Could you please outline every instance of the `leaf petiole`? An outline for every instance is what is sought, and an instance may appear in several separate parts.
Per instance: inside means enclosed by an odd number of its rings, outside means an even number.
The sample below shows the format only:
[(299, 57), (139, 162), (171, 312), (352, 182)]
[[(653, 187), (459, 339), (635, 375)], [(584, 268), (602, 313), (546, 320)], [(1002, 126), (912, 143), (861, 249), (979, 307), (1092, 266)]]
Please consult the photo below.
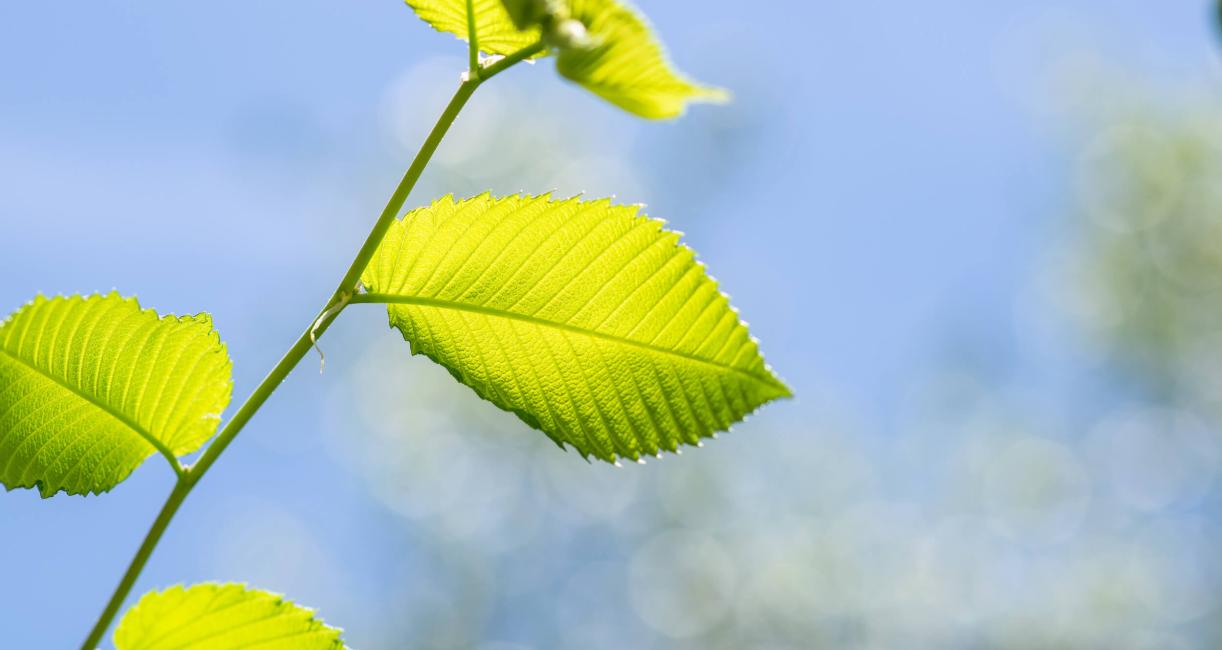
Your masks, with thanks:
[(466, 0), (467, 23), (468, 37), (469, 63), (469, 72), (472, 77), (479, 78), (481, 74), (479, 59), (479, 45), (475, 19), (475, 14), (473, 4), (473, 0)]

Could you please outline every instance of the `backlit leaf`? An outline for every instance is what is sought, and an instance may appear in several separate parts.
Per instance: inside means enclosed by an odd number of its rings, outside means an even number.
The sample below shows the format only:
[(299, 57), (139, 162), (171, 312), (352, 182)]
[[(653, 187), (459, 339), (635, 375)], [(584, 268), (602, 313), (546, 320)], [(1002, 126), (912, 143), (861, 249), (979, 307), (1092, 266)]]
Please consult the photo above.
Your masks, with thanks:
[(510, 19), (517, 28), (523, 30), (541, 21), (545, 16), (548, 2), (560, 3), (560, 0), (501, 0)]
[[(473, 0), (476, 28), (480, 50), (490, 54), (506, 55), (539, 42), (541, 31), (536, 27), (520, 31), (512, 21), (501, 0)], [(450, 33), (466, 42), (468, 34), (467, 11), (466, 0), (405, 0), (420, 18), (439, 31)]]
[(584, 25), (591, 45), (587, 47), (560, 48), (557, 53), (557, 70), (563, 75), (610, 102), (641, 117), (655, 119), (675, 117), (683, 113), (688, 102), (699, 101), (723, 102), (729, 95), (723, 90), (700, 85), (688, 79), (675, 69), (644, 18), (634, 7), (617, 0), (568, 0), (571, 17)]
[(230, 361), (208, 315), (161, 318), (151, 310), (142, 310), (136, 300), (112, 293), (106, 296), (37, 298), (0, 323), (0, 482), (8, 489), (37, 487), (45, 498), (61, 490), (73, 495), (109, 491), (151, 455), (159, 451), (171, 457), (193, 452), (212, 436), (231, 395)]
[(513, 196), (498, 199), (483, 195), (456, 203), (449, 197), (410, 213), (393, 226), (363, 275), (367, 302), (387, 302), (391, 325), (401, 331), (415, 353), (427, 355), (480, 395), (579, 452), (612, 461), (621, 456), (636, 459), (697, 441), (729, 426), (768, 401), (791, 394), (764, 363), (754, 339), (678, 234), (664, 230), (662, 222), (639, 215), (637, 207), (612, 205), (609, 201)]
[[(688, 103), (701, 101), (720, 102), (729, 98), (725, 91), (693, 82), (675, 69), (645, 18), (630, 4), (617, 0), (553, 0), (549, 3), (536, 0), (474, 0), (476, 30), (481, 51), (504, 56), (544, 39), (556, 56), (559, 73), (612, 103), (639, 116), (654, 119), (671, 118), (682, 114)], [(406, 0), (419, 16), (437, 30), (453, 34), (465, 41), (468, 33), (466, 0)]]
[(342, 650), (341, 630), (327, 626), (309, 610), (285, 600), (282, 596), (236, 584), (199, 584), (188, 588), (180, 586), (146, 594), (122, 619), (116, 629), (114, 639), (117, 650), (235, 650), (239, 648), (266, 650)]

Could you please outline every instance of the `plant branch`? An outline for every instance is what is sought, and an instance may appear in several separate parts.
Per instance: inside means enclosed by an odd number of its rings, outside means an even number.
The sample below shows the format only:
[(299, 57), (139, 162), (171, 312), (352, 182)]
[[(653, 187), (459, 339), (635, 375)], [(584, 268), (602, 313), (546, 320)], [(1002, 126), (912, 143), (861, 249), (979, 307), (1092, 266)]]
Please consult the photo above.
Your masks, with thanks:
[(532, 45), (525, 47), (483, 68), (480, 77), (481, 81), (485, 81), (502, 72), (506, 69), (545, 50), (547, 45), (544, 42), (540, 41)]
[[(176, 484), (92, 630), (82, 646), (82, 650), (95, 650), (182, 503), (222, 453), (310, 350), (317, 338), (323, 335), (357, 291), (360, 276), (380, 244), (443, 138), (470, 97), (482, 82), (542, 50), (544, 46), (540, 43), (521, 50), (482, 70), (482, 74), (469, 76), (464, 80), (428, 135), (333, 294), (301, 335), (242, 405), (195, 464), (180, 471)], [(472, 52), (476, 51), (473, 39)]]
[(184, 478), (180, 478), (162, 508), (99, 618), (97, 623), (82, 646), (82, 650), (94, 650), (101, 641), (103, 635), (120, 608), (167, 527), (191, 489), (191, 484)]

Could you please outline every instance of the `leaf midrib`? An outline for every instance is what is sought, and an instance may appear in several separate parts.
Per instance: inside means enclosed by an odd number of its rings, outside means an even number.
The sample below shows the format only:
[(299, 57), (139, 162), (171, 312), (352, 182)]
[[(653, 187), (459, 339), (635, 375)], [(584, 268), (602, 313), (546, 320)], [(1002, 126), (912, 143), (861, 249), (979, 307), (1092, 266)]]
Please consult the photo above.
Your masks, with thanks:
[(666, 356), (673, 356), (740, 375), (778, 390), (787, 395), (790, 390), (769, 374), (762, 376), (756, 373), (689, 353), (573, 325), (510, 311), (437, 298), (372, 292), (354, 296), (351, 302), (356, 303), (416, 305), (476, 313), (520, 321), (571, 332), (641, 349)]
[(109, 405), (101, 401), (95, 396), (91, 395), (42, 369), (23, 357), (14, 354), (0, 347), (0, 354), (15, 361), (37, 374), (49, 380), (114, 418), (140, 436), (170, 461), (172, 466), (177, 466), (178, 462), (174, 453), (159, 440), (143, 427)]

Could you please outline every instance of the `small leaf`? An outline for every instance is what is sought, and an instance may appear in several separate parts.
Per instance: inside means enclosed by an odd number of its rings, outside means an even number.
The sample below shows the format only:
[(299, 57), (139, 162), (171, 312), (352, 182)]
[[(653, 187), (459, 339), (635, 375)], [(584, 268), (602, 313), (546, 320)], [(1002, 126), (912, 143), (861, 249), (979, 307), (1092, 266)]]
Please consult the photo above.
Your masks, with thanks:
[(653, 119), (671, 118), (682, 114), (690, 101), (725, 102), (729, 97), (725, 90), (700, 85), (686, 78), (671, 65), (662, 46), (643, 17), (630, 5), (614, 0), (568, 0), (570, 16), (584, 26), (592, 45), (588, 47), (561, 48), (557, 54), (557, 70), (563, 75), (610, 102), (638, 116)]
[(341, 630), (327, 626), (310, 611), (285, 600), (282, 596), (236, 584), (200, 584), (189, 587), (175, 586), (160, 592), (149, 592), (125, 615), (115, 630), (114, 639), (117, 650), (234, 650), (238, 648), (251, 648), (293, 650), (342, 650)]
[[(729, 98), (724, 90), (698, 84), (686, 78), (673, 67), (643, 16), (629, 4), (615, 0), (474, 0), (475, 20), (480, 49), (491, 54), (507, 55), (545, 39), (555, 52), (559, 73), (619, 107), (644, 118), (663, 119), (681, 115), (690, 101), (721, 102)], [(453, 34), (465, 41), (468, 33), (466, 0), (406, 0), (419, 17), (440, 31)]]
[[(538, 27), (521, 30), (514, 24), (501, 0), (473, 0), (476, 29), (480, 50), (490, 54), (507, 55), (538, 42), (542, 35)], [(465, 42), (468, 34), (467, 11), (466, 0), (406, 0), (406, 4), (413, 9), (420, 18), (439, 31), (453, 34)]]
[(764, 403), (791, 394), (768, 368), (744, 325), (678, 235), (663, 229), (662, 222), (639, 215), (637, 207), (612, 205), (609, 201), (555, 200), (546, 197), (483, 195), (456, 203), (449, 197), (410, 213), (392, 227), (361, 278), (370, 295), (363, 302), (387, 302), (391, 325), (401, 331), (415, 353), (429, 356), (488, 401), (515, 413), (559, 443), (610, 462), (621, 456), (635, 459), (698, 441), (728, 427)]
[(101, 493), (110, 490), (157, 450), (170, 457), (195, 451), (213, 434), (231, 395), (230, 361), (208, 315), (160, 318), (152, 310), (142, 310), (135, 299), (125, 299), (114, 293), (105, 296), (37, 298), (0, 323), (0, 482), (8, 489), (37, 487), (45, 498), (61, 490), (71, 494)]

